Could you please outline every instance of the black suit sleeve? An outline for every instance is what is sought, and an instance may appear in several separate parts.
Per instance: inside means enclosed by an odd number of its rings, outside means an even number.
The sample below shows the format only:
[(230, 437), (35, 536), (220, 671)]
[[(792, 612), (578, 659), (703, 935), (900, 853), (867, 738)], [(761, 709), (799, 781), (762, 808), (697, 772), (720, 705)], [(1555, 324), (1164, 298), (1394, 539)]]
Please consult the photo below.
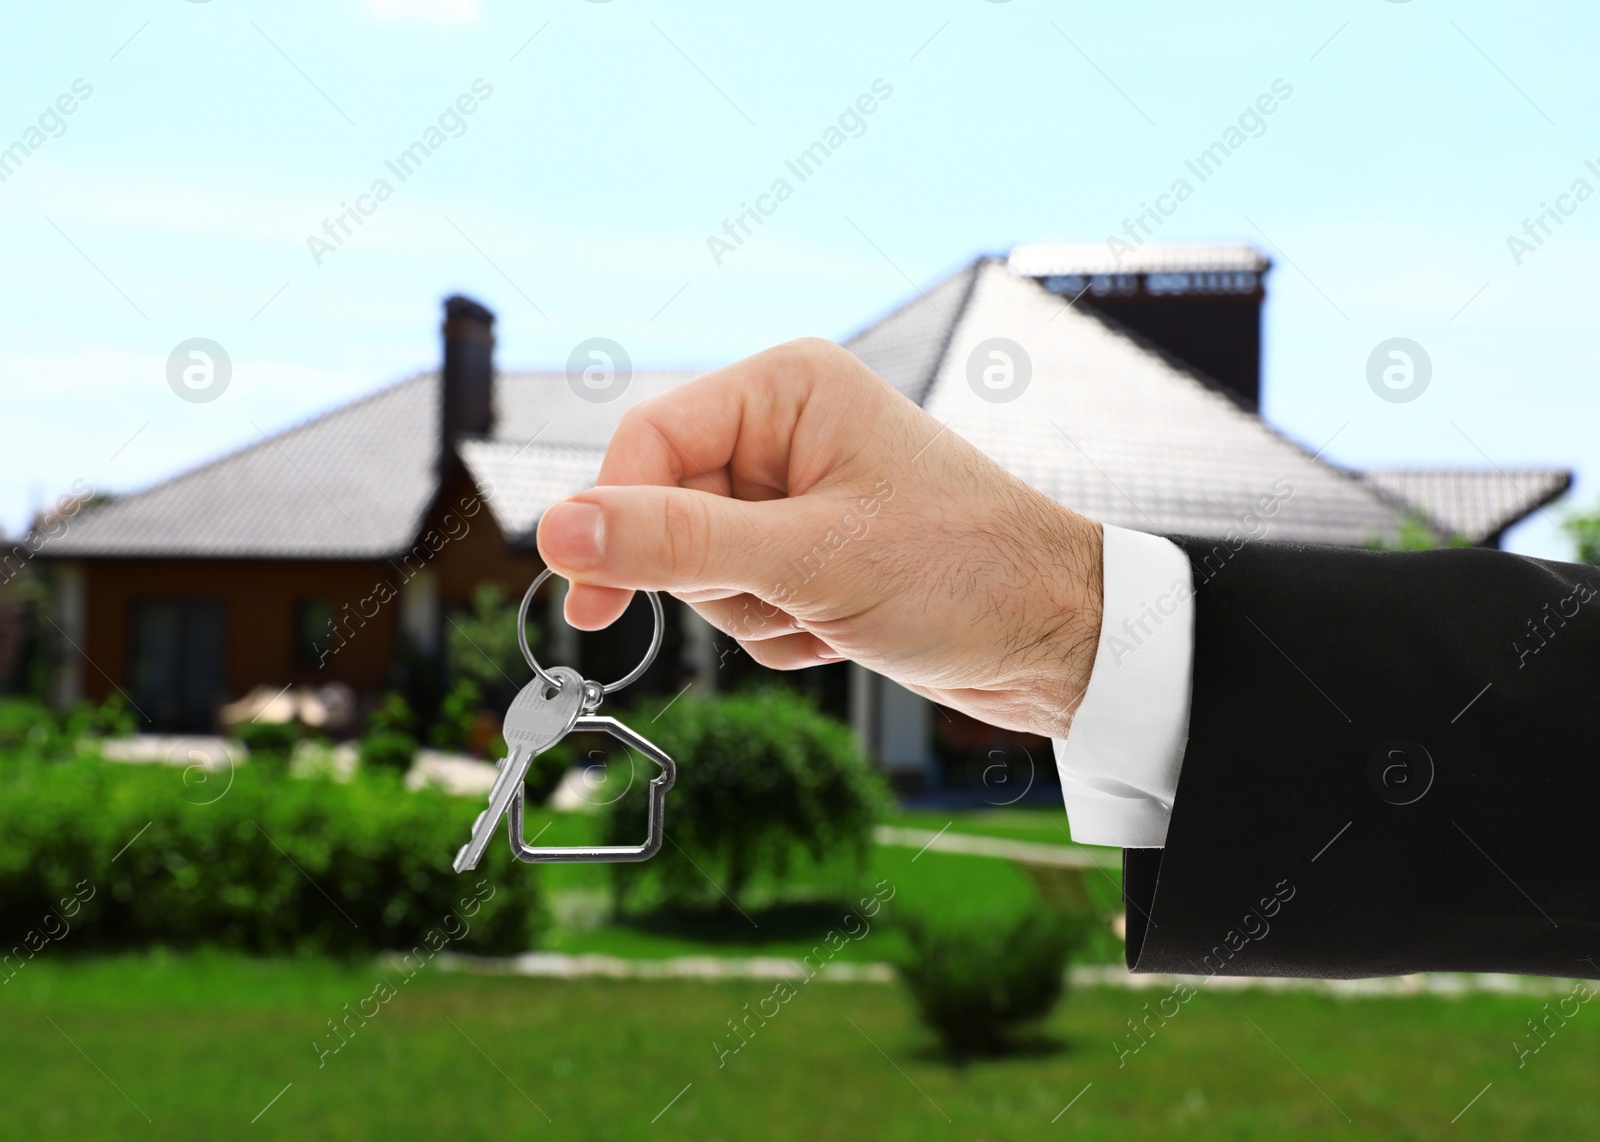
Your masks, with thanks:
[(1394, 553), (1258, 542), (1239, 545), (1174, 536), (1191, 560), (1195, 593), (1195, 649), (1189, 734), (1165, 848), (1124, 852), (1128, 967), (1139, 972), (1354, 978), (1439, 969), (1600, 977), (1600, 570), (1479, 549)]

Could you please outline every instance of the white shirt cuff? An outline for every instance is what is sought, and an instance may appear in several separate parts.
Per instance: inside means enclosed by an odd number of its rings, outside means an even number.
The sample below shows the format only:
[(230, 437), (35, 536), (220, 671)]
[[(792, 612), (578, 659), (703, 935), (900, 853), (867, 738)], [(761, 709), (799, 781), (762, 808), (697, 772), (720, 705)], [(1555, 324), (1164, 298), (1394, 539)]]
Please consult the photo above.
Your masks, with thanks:
[(1126, 847), (1163, 847), (1186, 745), (1192, 678), (1194, 609), (1190, 562), (1182, 550), (1164, 537), (1103, 525), (1103, 617), (1097, 652), (1087, 689), (1067, 736), (1053, 744), (1072, 836), (1077, 843)]

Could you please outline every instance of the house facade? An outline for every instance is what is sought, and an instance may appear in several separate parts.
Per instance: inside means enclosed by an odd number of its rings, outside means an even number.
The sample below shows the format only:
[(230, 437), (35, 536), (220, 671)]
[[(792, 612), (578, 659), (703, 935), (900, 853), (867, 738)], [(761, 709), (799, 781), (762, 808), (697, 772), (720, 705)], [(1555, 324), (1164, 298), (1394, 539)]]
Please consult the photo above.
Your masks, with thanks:
[[(37, 553), (49, 570), (61, 643), (53, 686), (58, 703), (123, 693), (151, 729), (209, 730), (219, 705), (257, 687), (345, 683), (369, 702), (394, 680), (398, 661), (438, 662), (450, 613), (488, 581), (518, 596), (542, 568), (533, 541), (539, 517), (554, 502), (593, 484), (610, 434), (626, 407), (692, 379), (694, 372), (634, 372), (604, 401), (562, 372), (496, 370), (492, 313), (459, 296), (445, 302), (442, 365), (156, 486), (85, 510)], [(1100, 247), (1038, 246), (972, 262), (843, 342), (887, 381), (1036, 489), (1099, 520), (1127, 527), (1216, 538), (1220, 557), (1241, 537), (1356, 545), (1396, 542), (1407, 527), (1492, 546), (1506, 527), (1567, 488), (1565, 471), (1344, 471), (1260, 419), (1260, 320), (1268, 261), (1249, 246), (1147, 247), (1111, 266)], [(945, 780), (934, 761), (958, 753), (982, 758), (988, 743), (1029, 744), (934, 706), (853, 664), (807, 670), (799, 683), (852, 723), (871, 754), (906, 788)], [(721, 688), (760, 669), (686, 608), (673, 607), (665, 646), (643, 689)], [(622, 674), (649, 636), (648, 610), (638, 604), (612, 634), (580, 640), (559, 618), (560, 581), (552, 578), (540, 603), (550, 660), (578, 664), (588, 677)], [(992, 360), (1028, 374), (1015, 399), (998, 399), (976, 379)], [(1270, 520), (1260, 512), (1263, 496), (1276, 499)]]

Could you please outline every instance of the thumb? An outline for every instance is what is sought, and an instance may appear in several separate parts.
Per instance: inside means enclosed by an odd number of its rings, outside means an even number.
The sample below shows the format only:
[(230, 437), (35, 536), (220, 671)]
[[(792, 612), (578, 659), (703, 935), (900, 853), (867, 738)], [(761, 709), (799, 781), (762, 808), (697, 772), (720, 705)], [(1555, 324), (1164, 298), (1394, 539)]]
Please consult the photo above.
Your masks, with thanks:
[(629, 589), (676, 591), (715, 589), (756, 592), (768, 590), (777, 579), (778, 553), (793, 547), (784, 538), (803, 533), (806, 510), (794, 499), (744, 501), (691, 489), (645, 485), (597, 487), (552, 506), (538, 523), (538, 551), (548, 566), (575, 583)]

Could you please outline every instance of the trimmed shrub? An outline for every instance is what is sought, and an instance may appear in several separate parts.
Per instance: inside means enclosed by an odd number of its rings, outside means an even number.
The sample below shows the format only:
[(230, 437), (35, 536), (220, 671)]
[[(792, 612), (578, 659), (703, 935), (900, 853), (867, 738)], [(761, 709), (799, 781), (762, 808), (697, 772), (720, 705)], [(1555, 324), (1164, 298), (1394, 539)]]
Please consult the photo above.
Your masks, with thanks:
[(999, 1054), (1018, 1046), (1022, 1035), (1050, 1012), (1065, 991), (1067, 959), (1088, 934), (1086, 920), (1039, 907), (1013, 918), (965, 917), (962, 921), (903, 915), (898, 922), (907, 939), (908, 951), (896, 962), (897, 973), (909, 993), (923, 1023), (937, 1035), (945, 1052), (954, 1058)]
[(393, 774), (379, 773), (348, 782), (292, 778), (265, 766), (249, 765), (199, 781), (192, 772), (161, 766), (123, 766), (80, 760), (50, 765), (21, 762), (0, 769), (0, 910), (7, 932), (23, 942), (0, 950), (16, 959), (35, 950), (19, 933), (50, 929), (64, 899), (82, 902), (69, 921), (73, 949), (216, 946), (268, 954), (303, 953), (350, 955), (413, 947), (446, 931), (454, 951), (517, 953), (533, 946), (546, 925), (534, 871), (516, 863), (504, 845), (491, 846), (476, 872), (458, 877), (449, 864), (468, 834), (482, 799), (450, 798), (435, 790), (407, 791)]
[[(777, 688), (706, 698), (682, 696), (662, 709), (659, 702), (642, 709), (635, 725), (677, 762), (677, 782), (666, 798), (667, 845), (652, 862), (613, 865), (619, 905), (625, 903), (645, 877), (657, 878), (665, 904), (722, 908), (741, 899), (758, 872), (785, 878), (797, 849), (818, 863), (844, 852), (865, 868), (873, 827), (887, 796), (881, 779), (859, 752), (849, 727), (825, 715), (791, 690)], [(606, 844), (639, 844), (646, 836), (648, 781), (657, 775), (655, 765), (638, 758), (629, 789), (611, 805), (605, 828)], [(619, 746), (610, 765), (621, 765), (626, 754)]]
[(297, 722), (249, 722), (239, 725), (234, 733), (249, 753), (252, 761), (280, 769), (287, 767), (295, 746), (301, 740), (302, 730)]

